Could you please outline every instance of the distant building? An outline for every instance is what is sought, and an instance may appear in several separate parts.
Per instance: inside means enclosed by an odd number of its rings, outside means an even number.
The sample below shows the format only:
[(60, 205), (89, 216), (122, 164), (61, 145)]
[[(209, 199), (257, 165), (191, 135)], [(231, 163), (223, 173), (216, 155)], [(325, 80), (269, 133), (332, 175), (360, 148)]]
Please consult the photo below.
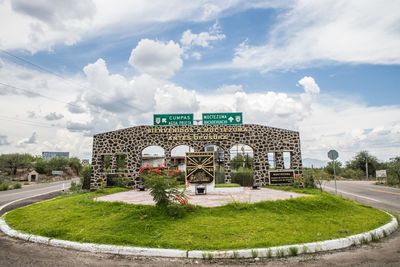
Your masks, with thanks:
[(56, 157), (67, 158), (68, 160), (69, 156), (69, 152), (42, 152), (42, 158), (46, 160), (48, 160)]

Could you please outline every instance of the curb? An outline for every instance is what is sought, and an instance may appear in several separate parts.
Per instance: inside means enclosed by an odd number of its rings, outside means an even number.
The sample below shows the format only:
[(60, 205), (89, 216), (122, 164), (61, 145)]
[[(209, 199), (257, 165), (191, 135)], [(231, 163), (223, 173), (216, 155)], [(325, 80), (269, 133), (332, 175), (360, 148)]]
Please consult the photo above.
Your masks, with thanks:
[(8, 236), (36, 243), (88, 252), (112, 254), (122, 255), (139, 256), (183, 258), (203, 259), (226, 258), (244, 258), (267, 257), (281, 257), (291, 255), (295, 256), (301, 254), (320, 252), (347, 248), (354, 245), (358, 245), (385, 237), (395, 231), (398, 227), (398, 221), (390, 214), (388, 213), (392, 218), (391, 222), (373, 230), (364, 233), (358, 234), (343, 238), (309, 243), (289, 245), (266, 248), (242, 249), (239, 250), (215, 251), (189, 250), (146, 248), (138, 247), (110, 245), (89, 243), (82, 243), (71, 241), (62, 240), (27, 234), (17, 231), (8, 226), (4, 219), (4, 214), (0, 219), (0, 230)]

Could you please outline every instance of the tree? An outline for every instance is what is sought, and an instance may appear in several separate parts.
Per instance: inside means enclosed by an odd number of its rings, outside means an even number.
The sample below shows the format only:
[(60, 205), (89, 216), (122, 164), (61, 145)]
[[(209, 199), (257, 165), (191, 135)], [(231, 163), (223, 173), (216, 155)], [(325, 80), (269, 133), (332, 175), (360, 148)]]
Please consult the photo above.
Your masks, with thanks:
[(253, 157), (252, 157), (248, 155), (237, 154), (231, 161), (232, 167), (232, 169), (238, 170), (240, 168), (252, 169), (253, 167), (253, 161), (254, 163)]
[(71, 157), (73, 158), (69, 158), (68, 162), (68, 166), (72, 168), (75, 172), (78, 176), (79, 175), (82, 168), (82, 167), (81, 163), (79, 159), (75, 157)]
[[(329, 162), (328, 162), (327, 166), (324, 168), (326, 172), (332, 175), (334, 174), (334, 165), (332, 161), (331, 161)], [(342, 163), (339, 161), (335, 161), (335, 170), (337, 175), (341, 173), (342, 169)]]
[(3, 170), (8, 172), (9, 174), (16, 175), (18, 169), (25, 168), (29, 168), (34, 158), (33, 156), (29, 154), (24, 154), (14, 153), (12, 154), (4, 154), (0, 156), (0, 168)]
[(368, 176), (373, 176), (379, 164), (377, 158), (374, 156), (370, 155), (368, 151), (360, 151), (352, 160), (346, 163), (346, 167), (350, 168), (354, 170), (361, 170), (366, 176), (366, 163), (367, 161), (368, 169)]
[(399, 157), (391, 158), (389, 163), (388, 165), (389, 175), (394, 177), (397, 178), (399, 186), (400, 184), (400, 156), (397, 156)]

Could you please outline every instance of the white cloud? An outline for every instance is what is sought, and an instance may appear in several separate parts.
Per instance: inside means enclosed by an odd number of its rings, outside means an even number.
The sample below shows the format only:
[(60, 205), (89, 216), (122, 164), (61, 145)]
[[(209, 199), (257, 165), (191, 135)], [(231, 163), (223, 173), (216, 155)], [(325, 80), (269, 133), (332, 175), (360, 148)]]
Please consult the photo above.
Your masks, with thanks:
[(65, 117), (61, 114), (59, 114), (55, 112), (52, 112), (50, 113), (46, 115), (45, 114), (45, 119), (49, 121), (59, 120)]
[(23, 146), (33, 144), (37, 144), (37, 133), (35, 132), (33, 132), (31, 136), (29, 138), (25, 138), (21, 140), (18, 142), (19, 146)]
[(122, 1), (117, 4), (106, 0), (78, 0), (59, 2), (47, 0), (28, 1), (18, 0), (5, 0), (0, 2), (0, 23), (10, 25), (14, 27), (0, 27), (0, 48), (8, 50), (20, 49), (35, 53), (42, 50), (51, 50), (56, 44), (73, 45), (82, 40), (116, 34), (129, 35), (150, 31), (156, 26), (185, 21), (211, 21), (228, 12), (232, 13), (237, 12), (255, 7), (260, 8), (274, 8), (284, 5), (278, 1), (258, 1), (244, 2), (237, 0), (226, 0), (216, 1), (212, 0), (198, 1), (189, 1), (173, 0), (169, 1), (159, 0), (153, 0), (150, 5), (148, 0)]
[(382, 1), (341, 1), (331, 0), (329, 1), (298, 1), (293, 4), (286, 14), (282, 15), (277, 23), (273, 28), (266, 44), (258, 46), (252, 46), (245, 42), (236, 49), (232, 62), (223, 67), (251, 68), (265, 72), (273, 70), (287, 70), (322, 65), (328, 62), (359, 64), (400, 64), (400, 34), (398, 25), (400, 20), (400, 1), (389, 1), (382, 3)]
[(179, 44), (171, 41), (165, 43), (160, 41), (156, 41), (148, 39), (142, 39), (138, 44), (132, 51), (129, 59), (129, 63), (137, 70), (141, 73), (148, 74), (152, 76), (163, 78), (168, 78), (172, 76), (177, 71), (181, 68), (183, 63), (181, 58), (183, 51)]
[(218, 22), (214, 22), (216, 23), (210, 28), (209, 32), (201, 32), (197, 34), (191, 32), (191, 30), (187, 30), (183, 33), (180, 41), (183, 46), (186, 47), (196, 46), (205, 47), (209, 47), (211, 42), (217, 41), (225, 39), (226, 36), (222, 33), (220, 26)]
[(234, 84), (230, 85), (224, 85), (216, 89), (216, 92), (219, 94), (233, 94), (239, 92), (243, 92), (243, 86), (239, 84)]
[(181, 87), (172, 84), (168, 84), (163, 87), (156, 90), (155, 95), (155, 99), (156, 103), (155, 110), (159, 113), (182, 113), (189, 112), (189, 113), (197, 111), (199, 107), (199, 103), (197, 99), (196, 92), (187, 90)]
[(318, 94), (320, 91), (320, 89), (318, 85), (313, 78), (309, 76), (304, 76), (300, 81), (299, 79), (298, 84), (302, 86), (304, 89), (306, 93)]
[(9, 144), (11, 143), (8, 141), (8, 137), (5, 135), (0, 135), (0, 146), (10, 145)]
[(60, 29), (65, 29), (70, 24), (75, 23), (87, 18), (92, 18), (95, 12), (95, 6), (92, 0), (73, 0), (66, 2), (56, 2), (49, 0), (26, 1), (24, 0), (11, 0), (11, 6), (13, 10), (45, 23), (51, 28)]

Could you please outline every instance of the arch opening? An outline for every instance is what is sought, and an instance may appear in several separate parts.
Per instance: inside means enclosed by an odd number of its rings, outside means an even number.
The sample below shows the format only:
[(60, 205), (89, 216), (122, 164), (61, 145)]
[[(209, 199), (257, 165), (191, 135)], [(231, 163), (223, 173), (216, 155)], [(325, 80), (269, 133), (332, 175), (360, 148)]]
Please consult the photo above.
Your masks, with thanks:
[(237, 183), (243, 186), (253, 186), (254, 180), (254, 152), (253, 148), (245, 144), (234, 144), (230, 149), (230, 159), (231, 175), (231, 179), (232, 183)]
[(142, 161), (141, 166), (144, 167), (160, 167), (165, 166), (166, 159), (165, 156), (165, 151), (161, 146), (157, 146), (153, 145), (147, 147), (142, 150), (141, 157)]
[(204, 146), (204, 151), (207, 152), (214, 152), (214, 159), (216, 168), (215, 169), (215, 183), (217, 184), (221, 184), (225, 183), (225, 176), (224, 159), (224, 155), (225, 157), (224, 151), (220, 146), (213, 144), (208, 144)]

